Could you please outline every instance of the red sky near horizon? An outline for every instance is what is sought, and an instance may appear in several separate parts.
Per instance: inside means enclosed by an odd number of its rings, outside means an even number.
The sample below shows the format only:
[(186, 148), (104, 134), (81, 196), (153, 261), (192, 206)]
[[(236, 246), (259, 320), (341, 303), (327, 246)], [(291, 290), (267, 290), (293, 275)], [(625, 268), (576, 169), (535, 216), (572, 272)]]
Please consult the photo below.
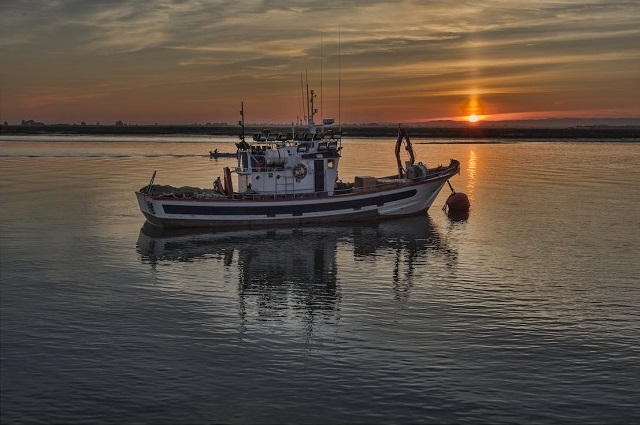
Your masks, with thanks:
[(418, 1), (340, 2), (332, 6), (325, 1), (313, 0), (296, 3), (249, 1), (222, 4), (217, 1), (123, 1), (103, 3), (64, 0), (51, 3), (5, 0), (0, 5), (0, 121), (15, 124), (31, 119), (47, 123), (113, 123), (118, 120), (133, 124), (198, 124), (237, 121), (240, 101), (244, 101), (247, 122), (291, 123), (304, 116), (300, 94), (306, 81), (317, 92), (316, 105), (322, 117), (331, 117), (343, 123), (395, 122), (419, 122), (439, 119), (478, 120), (530, 119), (574, 117), (589, 118), (640, 118), (640, 27), (637, 20), (640, 6), (629, 1), (542, 1), (529, 3), (488, 0), (481, 2)]

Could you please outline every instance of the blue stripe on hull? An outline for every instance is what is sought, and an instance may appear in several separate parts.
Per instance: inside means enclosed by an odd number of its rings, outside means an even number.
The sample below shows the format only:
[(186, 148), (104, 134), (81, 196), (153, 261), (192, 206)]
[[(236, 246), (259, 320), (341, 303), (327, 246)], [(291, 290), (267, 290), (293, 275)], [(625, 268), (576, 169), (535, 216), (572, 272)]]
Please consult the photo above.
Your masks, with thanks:
[(216, 228), (256, 228), (305, 225), (310, 224), (333, 224), (343, 222), (358, 222), (379, 220), (381, 217), (377, 211), (359, 211), (346, 214), (321, 217), (296, 217), (249, 219), (237, 219), (231, 220), (209, 219), (203, 218), (199, 219), (161, 218), (145, 213), (144, 214), (148, 222), (156, 226), (167, 228), (199, 227)]
[(362, 199), (320, 203), (304, 203), (292, 205), (273, 205), (241, 206), (219, 205), (187, 205), (161, 204), (165, 214), (200, 216), (233, 215), (239, 216), (246, 215), (259, 215), (274, 216), (280, 214), (288, 214), (299, 215), (311, 213), (343, 210), (352, 209), (357, 209), (373, 205), (381, 206), (387, 203), (410, 198), (416, 195), (417, 191), (415, 188), (401, 193), (388, 194)]

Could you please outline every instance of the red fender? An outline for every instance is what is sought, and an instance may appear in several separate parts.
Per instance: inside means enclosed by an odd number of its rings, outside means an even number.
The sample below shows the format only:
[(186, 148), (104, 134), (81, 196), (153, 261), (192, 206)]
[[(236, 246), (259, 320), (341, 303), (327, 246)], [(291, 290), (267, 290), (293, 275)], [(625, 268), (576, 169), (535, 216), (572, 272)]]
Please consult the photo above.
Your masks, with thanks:
[(469, 211), (470, 207), (470, 202), (468, 197), (465, 193), (455, 192), (450, 195), (446, 201), (446, 205), (447, 205), (450, 211)]

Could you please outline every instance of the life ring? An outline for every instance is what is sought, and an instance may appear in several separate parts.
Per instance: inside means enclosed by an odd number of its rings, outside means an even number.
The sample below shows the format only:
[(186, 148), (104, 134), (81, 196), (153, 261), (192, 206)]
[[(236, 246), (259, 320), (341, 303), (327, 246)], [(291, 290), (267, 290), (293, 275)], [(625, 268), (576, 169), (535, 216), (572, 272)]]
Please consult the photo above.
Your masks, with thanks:
[(308, 171), (306, 166), (302, 163), (300, 163), (295, 165), (292, 169), (293, 174), (294, 178), (298, 181), (302, 180), (307, 174)]

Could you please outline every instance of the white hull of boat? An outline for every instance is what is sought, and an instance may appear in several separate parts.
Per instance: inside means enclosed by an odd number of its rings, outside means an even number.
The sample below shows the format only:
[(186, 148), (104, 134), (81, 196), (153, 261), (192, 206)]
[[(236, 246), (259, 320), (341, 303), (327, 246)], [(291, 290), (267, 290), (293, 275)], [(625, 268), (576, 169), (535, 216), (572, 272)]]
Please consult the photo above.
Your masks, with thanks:
[(156, 196), (138, 191), (136, 195), (141, 210), (151, 224), (161, 227), (243, 227), (310, 224), (333, 222), (349, 222), (408, 216), (426, 212), (434, 201), (447, 180), (457, 173), (458, 169), (449, 169), (448, 171), (426, 179), (416, 181), (406, 180), (393, 183), (374, 190), (357, 192), (341, 195), (301, 198), (253, 199), (232, 199), (224, 198), (202, 199), (190, 199)]

